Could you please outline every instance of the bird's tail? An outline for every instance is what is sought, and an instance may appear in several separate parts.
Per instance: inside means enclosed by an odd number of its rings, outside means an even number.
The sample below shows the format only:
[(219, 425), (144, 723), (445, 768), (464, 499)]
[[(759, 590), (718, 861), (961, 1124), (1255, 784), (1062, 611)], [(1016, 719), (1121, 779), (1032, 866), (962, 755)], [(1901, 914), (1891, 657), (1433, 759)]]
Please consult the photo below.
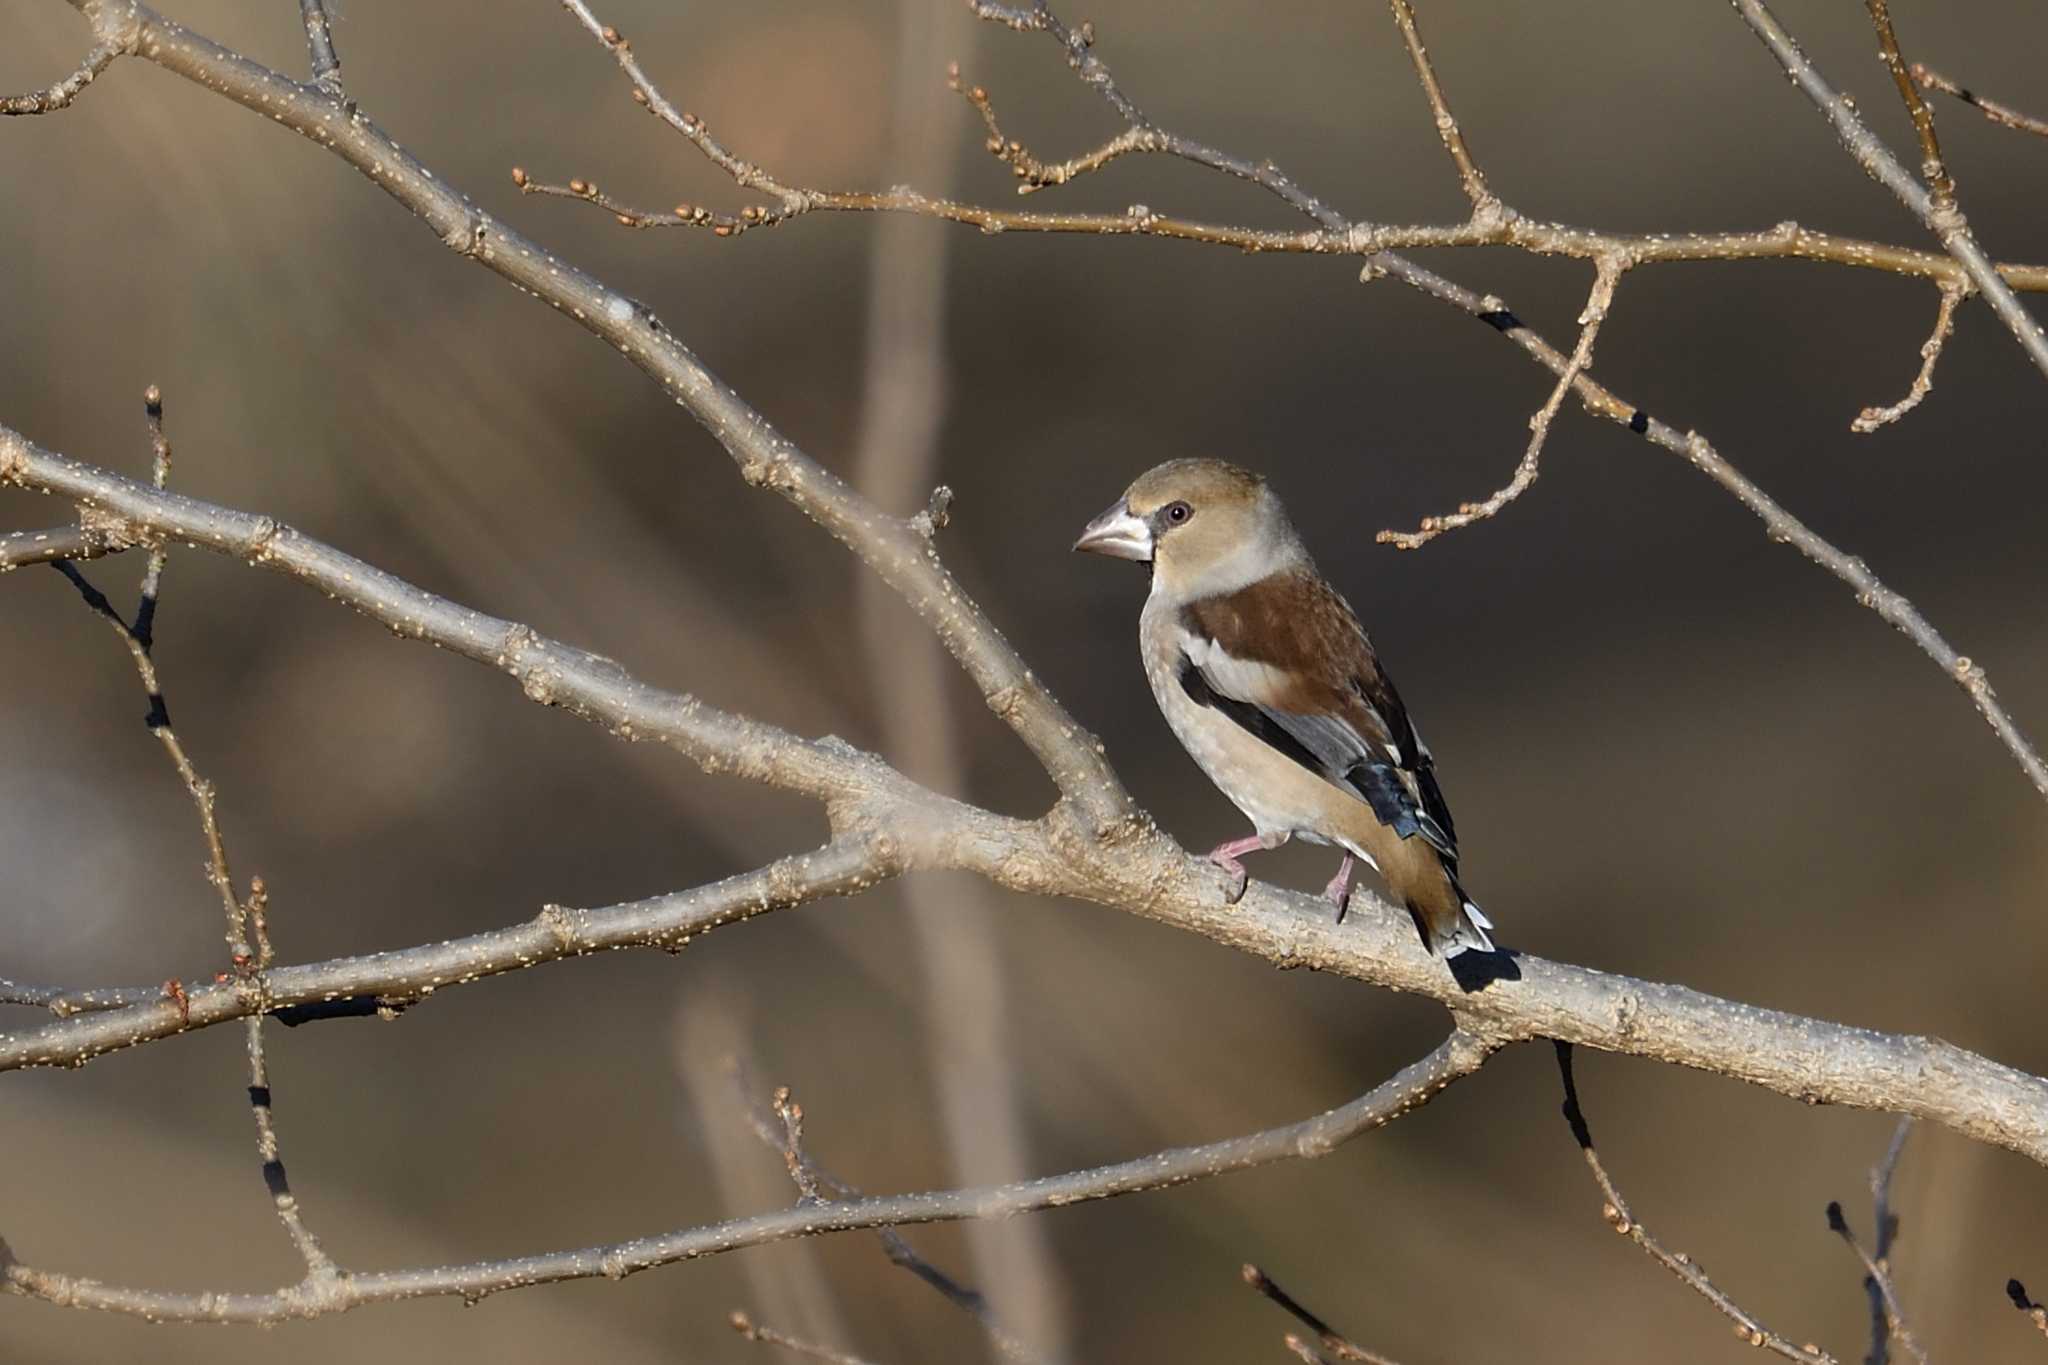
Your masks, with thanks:
[(1426, 944), (1433, 953), (1447, 960), (1467, 952), (1491, 953), (1498, 950), (1488, 932), (1494, 925), (1466, 894), (1452, 871), (1446, 867), (1441, 881), (1421, 895), (1408, 897), (1408, 907)]

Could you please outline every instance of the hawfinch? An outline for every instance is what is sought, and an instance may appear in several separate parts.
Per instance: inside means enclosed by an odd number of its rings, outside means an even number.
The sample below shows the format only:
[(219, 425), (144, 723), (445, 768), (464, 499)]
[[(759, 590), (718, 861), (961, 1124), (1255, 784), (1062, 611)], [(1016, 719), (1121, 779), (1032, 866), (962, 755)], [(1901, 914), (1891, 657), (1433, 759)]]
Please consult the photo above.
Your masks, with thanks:
[(1152, 587), (1140, 618), (1141, 655), (1155, 697), (1175, 735), (1217, 787), (1250, 818), (1257, 833), (1219, 845), (1208, 857), (1232, 876), (1231, 902), (1241, 897), (1248, 877), (1238, 855), (1277, 847), (1293, 836), (1343, 849), (1343, 862), (1325, 891), (1342, 918), (1356, 858), (1372, 866), (1411, 914), (1426, 946), (1447, 960), (1466, 951), (1494, 952), (1489, 922), (1459, 884), (1454, 825), (1425, 747), (1349, 604), (1320, 576), (1279, 501), (1262, 477), (1220, 460), (1182, 459), (1159, 465), (1136, 480), (1121, 499), (1088, 525), (1073, 549), (1149, 563)]

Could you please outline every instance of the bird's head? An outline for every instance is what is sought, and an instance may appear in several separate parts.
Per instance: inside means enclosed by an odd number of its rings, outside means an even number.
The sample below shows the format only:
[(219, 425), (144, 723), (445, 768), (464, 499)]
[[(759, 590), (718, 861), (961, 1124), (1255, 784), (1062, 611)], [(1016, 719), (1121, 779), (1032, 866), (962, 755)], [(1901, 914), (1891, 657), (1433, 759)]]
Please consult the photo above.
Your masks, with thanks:
[(1161, 464), (1140, 476), (1117, 502), (1087, 525), (1073, 549), (1152, 564), (1155, 593), (1184, 600), (1236, 590), (1298, 560), (1303, 551), (1281, 505), (1262, 476), (1218, 459), (1180, 459)]

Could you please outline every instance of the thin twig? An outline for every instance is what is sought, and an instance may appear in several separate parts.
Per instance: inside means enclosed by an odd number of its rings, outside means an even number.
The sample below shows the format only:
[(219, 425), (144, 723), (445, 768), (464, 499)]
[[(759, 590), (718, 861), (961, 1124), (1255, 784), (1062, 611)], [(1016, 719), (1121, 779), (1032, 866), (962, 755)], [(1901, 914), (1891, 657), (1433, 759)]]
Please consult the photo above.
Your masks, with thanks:
[(1786, 1358), (1812, 1365), (1837, 1365), (1836, 1359), (1813, 1344), (1797, 1345), (1764, 1327), (1756, 1318), (1717, 1287), (1687, 1254), (1668, 1251), (1637, 1219), (1607, 1173), (1599, 1157), (1579, 1100), (1573, 1072), (1573, 1049), (1569, 1043), (1556, 1042), (1556, 1052), (1564, 1090), (1563, 1114), (1606, 1201), (1602, 1213), (1607, 1223), (1688, 1286), (1734, 1323), (1737, 1336), (1751, 1345), (1768, 1349)]
[(1889, 11), (1888, 0), (1864, 0), (1880, 45), (1880, 57), (1891, 75), (1912, 122), (1922, 150), (1921, 172), (1938, 211), (1949, 212), (1955, 209), (1956, 188), (1940, 148), (1932, 111), (1925, 101), (1904, 62)]
[(366, 1305), (435, 1296), (459, 1296), (470, 1302), (505, 1290), (578, 1279), (620, 1279), (641, 1270), (796, 1237), (908, 1224), (1002, 1217), (1184, 1184), (1279, 1161), (1317, 1158), (1426, 1104), (1457, 1080), (1474, 1073), (1499, 1046), (1493, 1040), (1456, 1030), (1433, 1051), (1363, 1096), (1311, 1118), (1220, 1141), (1161, 1151), (1118, 1163), (998, 1186), (852, 1199), (794, 1207), (609, 1245), (482, 1262), (309, 1279), (270, 1293), (158, 1291), (110, 1285), (94, 1279), (38, 1269), (14, 1260), (0, 1261), (0, 1276), (9, 1290), (60, 1305), (109, 1311), (161, 1321), (268, 1323), (333, 1314)]
[(82, 91), (107, 69), (125, 50), (118, 44), (102, 40), (92, 48), (77, 68), (59, 81), (44, 90), (0, 97), (0, 115), (39, 115), (62, 109), (72, 103)]
[(1462, 504), (1455, 513), (1425, 517), (1414, 532), (1381, 529), (1375, 540), (1406, 550), (1419, 548), (1443, 533), (1492, 517), (1532, 486), (1540, 471), (1540, 459), (1553, 421), (1568, 394), (1590, 366), (1597, 334), (1611, 307), (1618, 282), (1629, 264), (1620, 258), (1606, 257), (1597, 262), (1595, 283), (1578, 318), (1580, 332), (1573, 352), (1543, 405), (1529, 420), (1530, 439), (1510, 481), (1481, 502)]
[(1897, 403), (1884, 407), (1866, 407), (1851, 423), (1851, 431), (1867, 434), (1897, 420), (1918, 406), (1931, 390), (1935, 366), (1953, 329), (1956, 309), (1965, 293), (1964, 287), (1946, 284), (1941, 286), (1937, 315), (1932, 332), (1920, 347), (1922, 364), (1906, 395)]
[(1927, 1365), (1928, 1357), (1909, 1328), (1894, 1286), (1885, 1254), (1890, 1247), (1880, 1228), (1880, 1253), (1876, 1256), (1864, 1248), (1847, 1223), (1839, 1201), (1827, 1205), (1827, 1224), (1854, 1253), (1866, 1272), (1865, 1287), (1872, 1300), (1873, 1338), (1871, 1365), (1883, 1365), (1889, 1340), (1896, 1338), (1922, 1365)]
[[(799, 1192), (800, 1204), (864, 1198), (862, 1191), (816, 1163), (803, 1143), (803, 1112), (786, 1086), (776, 1088), (765, 1110), (755, 1100), (756, 1088), (745, 1066), (730, 1058), (730, 1070), (751, 1127), (759, 1138), (782, 1156), (787, 1172)], [(894, 1227), (879, 1228), (878, 1238), (891, 1263), (910, 1272), (978, 1322), (1001, 1357), (1030, 1363), (1043, 1358), (1004, 1324), (983, 1292), (958, 1281), (923, 1256)]]
[(744, 1340), (775, 1346), (800, 1356), (826, 1362), (830, 1365), (869, 1365), (861, 1358), (794, 1337), (773, 1329), (755, 1324), (746, 1313), (736, 1310), (729, 1315), (729, 1324)]
[(333, 39), (331, 19), (324, 0), (299, 0), (308, 49), (312, 82), (330, 94), (340, 96), (343, 92), (340, 62)]
[(160, 987), (77, 988), (71, 987), (39, 987), (0, 978), (0, 1004), (45, 1008), (60, 1019), (75, 1014), (103, 1010), (119, 1009), (152, 1002), (160, 998)]
[[(1247, 1262), (1240, 1271), (1244, 1282), (1276, 1304), (1317, 1335), (1317, 1344), (1337, 1359), (1365, 1362), (1369, 1365), (1396, 1365), (1391, 1359), (1357, 1345), (1301, 1304), (1258, 1266)], [(1286, 1340), (1288, 1347), (1304, 1359), (1322, 1358), (1315, 1348), (1290, 1335)]]
[(2048, 336), (2019, 301), (1977, 242), (1960, 210), (1922, 185), (1863, 123), (1852, 102), (1843, 96), (1817, 70), (1762, 0), (1731, 0), (1737, 10), (1797, 86), (1831, 124), (1839, 140), (1857, 163), (1915, 214), (1963, 268), (1971, 282), (2013, 334), (2039, 371), (2048, 376)]
[[(195, 802), (208, 852), (206, 878), (226, 900), (228, 941), (235, 984), (260, 1000), (263, 992), (260, 972), (271, 965), (273, 953), (267, 930), (267, 891), (261, 877), (252, 878), (247, 901), (236, 901), (212, 784), (200, 776), (174, 732), (153, 660), (153, 626), (168, 551), (159, 543), (151, 548), (145, 565), (135, 621), (130, 625), (69, 561), (57, 564), (97, 614), (115, 626), (130, 654), (150, 704), (148, 722)], [(307, 1226), (283, 1164), (272, 1112), (272, 1092), (263, 1037), (264, 1014), (254, 1011), (245, 1020), (249, 1100), (255, 1125), (262, 1175), (278, 1217), (305, 1264), (309, 1281), (333, 1278), (340, 1273)], [(152, 487), (160, 492), (166, 488), (171, 461), (160, 390), (152, 384), (143, 395), (152, 452)], [(189, 994), (174, 979), (164, 989), (183, 1011), (189, 1008)], [(48, 1002), (53, 1010), (72, 1001), (62, 997)], [(247, 930), (254, 925), (254, 948)]]
[(2027, 1317), (2044, 1337), (2048, 1337), (2048, 1307), (2032, 1300), (2022, 1282), (2015, 1278), (2008, 1280), (2005, 1290), (2014, 1307)]
[(1458, 173), (1464, 192), (1471, 203), (1475, 221), (1483, 221), (1500, 215), (1504, 209), (1501, 203), (1488, 187), (1484, 176), (1468, 148), (1461, 130), (1448, 105), (1421, 36), (1410, 0), (1389, 0), (1392, 12), (1429, 105), (1437, 132)]
[(2048, 137), (2048, 121), (2024, 113), (1986, 98), (1916, 61), (1909, 68), (1913, 77), (1923, 88), (1940, 92), (1956, 98), (1976, 109), (1992, 122), (2037, 136)]
[[(1891, 1208), (1890, 1192), (1896, 1170), (1915, 1121), (1909, 1116), (1900, 1119), (1881, 1159), (1870, 1172), (1876, 1245), (1873, 1258), (1889, 1275), (1892, 1250), (1899, 1228), (1899, 1220)], [(1872, 1301), (1872, 1344), (1870, 1365), (1881, 1365), (1895, 1325), (1879, 1286), (1873, 1281), (1865, 1284)]]

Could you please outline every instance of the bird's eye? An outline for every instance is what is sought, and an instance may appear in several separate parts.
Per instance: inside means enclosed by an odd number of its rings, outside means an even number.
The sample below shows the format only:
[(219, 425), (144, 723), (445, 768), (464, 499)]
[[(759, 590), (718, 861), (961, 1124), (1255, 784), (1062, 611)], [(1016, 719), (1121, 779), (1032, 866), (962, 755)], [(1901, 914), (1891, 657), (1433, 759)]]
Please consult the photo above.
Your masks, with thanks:
[(1178, 524), (1186, 522), (1192, 514), (1192, 508), (1185, 501), (1176, 501), (1166, 508), (1164, 514), (1168, 522), (1172, 524)]

